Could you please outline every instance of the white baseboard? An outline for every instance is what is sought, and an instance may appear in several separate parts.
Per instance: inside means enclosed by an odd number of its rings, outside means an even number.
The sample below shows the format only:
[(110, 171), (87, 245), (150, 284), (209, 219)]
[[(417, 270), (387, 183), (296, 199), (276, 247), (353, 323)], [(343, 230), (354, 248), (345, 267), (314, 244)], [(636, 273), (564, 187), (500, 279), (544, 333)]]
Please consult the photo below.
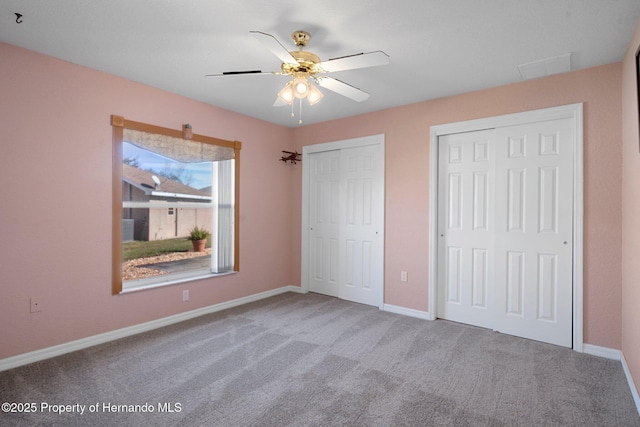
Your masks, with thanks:
[(584, 344), (584, 353), (618, 361), (620, 361), (622, 365), (636, 408), (640, 415), (640, 398), (624, 356), (623, 352), (619, 350), (588, 344)]
[(389, 312), (408, 316), (428, 320), (432, 320), (428, 312), (393, 305), (389, 304), (383, 304), (382, 310)]
[(583, 351), (584, 353), (609, 359), (614, 360), (621, 361), (621, 353), (619, 350), (588, 344), (583, 344)]
[(0, 372), (6, 370), (54, 357), (100, 344), (137, 334), (166, 326), (208, 314), (231, 308), (270, 297), (288, 292), (304, 293), (299, 286), (285, 286), (279, 288), (194, 310), (135, 325), (58, 345), (18, 355), (0, 360)]
[(631, 390), (632, 396), (639, 414), (640, 414), (640, 397), (637, 389), (635, 385), (623, 353), (621, 351), (621, 361), (627, 380), (629, 386)]

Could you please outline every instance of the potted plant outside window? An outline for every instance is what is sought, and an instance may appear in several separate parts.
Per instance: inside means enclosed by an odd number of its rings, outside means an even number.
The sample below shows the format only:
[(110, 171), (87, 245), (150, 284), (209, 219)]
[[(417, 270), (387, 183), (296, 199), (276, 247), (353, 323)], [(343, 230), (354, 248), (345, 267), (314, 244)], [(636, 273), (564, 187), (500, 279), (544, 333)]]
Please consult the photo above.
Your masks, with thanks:
[(211, 234), (207, 229), (196, 226), (190, 230), (189, 236), (187, 239), (192, 241), (194, 252), (204, 252), (206, 244), (208, 238)]

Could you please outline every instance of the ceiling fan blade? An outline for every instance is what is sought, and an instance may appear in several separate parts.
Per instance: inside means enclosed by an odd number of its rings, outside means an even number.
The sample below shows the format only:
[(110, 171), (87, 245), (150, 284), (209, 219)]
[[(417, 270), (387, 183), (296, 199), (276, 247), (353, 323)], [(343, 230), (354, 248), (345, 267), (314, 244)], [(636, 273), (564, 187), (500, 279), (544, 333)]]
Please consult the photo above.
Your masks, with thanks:
[(336, 79), (322, 76), (316, 79), (319, 86), (330, 90), (344, 96), (356, 101), (361, 102), (369, 98), (371, 95), (355, 87)]
[(297, 61), (283, 45), (273, 36), (269, 34), (259, 31), (250, 31), (263, 45), (280, 59), (284, 63), (298, 65)]
[(247, 71), (230, 71), (224, 72), (217, 74), (213, 74), (205, 75), (205, 77), (214, 76), (222, 76), (243, 75), (251, 74), (254, 75), (259, 74), (263, 75), (267, 75), (282, 74), (281, 72), (264, 72), (260, 70), (249, 70)]
[(382, 51), (375, 51), (373, 52), (356, 54), (338, 58), (330, 59), (319, 64), (322, 69), (326, 72), (333, 72), (347, 70), (370, 67), (389, 64), (389, 56)]
[(276, 99), (273, 105), (275, 107), (281, 107), (287, 105), (291, 105), (289, 104), (288, 104), (283, 100), (279, 97), (276, 97)]

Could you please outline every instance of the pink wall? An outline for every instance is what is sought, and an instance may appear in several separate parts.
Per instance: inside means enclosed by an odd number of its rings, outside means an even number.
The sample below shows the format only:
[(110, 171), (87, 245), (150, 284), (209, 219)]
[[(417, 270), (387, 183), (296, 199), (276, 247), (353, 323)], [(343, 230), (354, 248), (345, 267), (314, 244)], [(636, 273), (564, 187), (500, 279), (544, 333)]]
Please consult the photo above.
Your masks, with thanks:
[[(0, 43), (0, 183), (0, 303), (0, 359), (271, 289), (300, 283), (290, 267), (292, 209), (289, 200), (292, 187), (291, 170), (278, 161), (282, 149), (292, 149), (290, 130), (59, 60)], [(117, 296), (111, 296), (110, 272), (111, 254), (111, 114), (121, 115), (128, 119), (176, 129), (189, 122), (196, 133), (227, 139), (242, 141), (241, 164), (241, 272), (236, 275)], [(43, 312), (30, 314), (30, 297), (42, 298)], [(190, 289), (190, 302), (181, 302), (182, 289)]]
[(623, 62), (622, 79), (622, 124), (623, 146), (622, 210), (622, 349), (636, 386), (640, 385), (640, 264), (638, 257), (640, 249), (640, 152), (639, 119), (635, 62), (635, 54), (640, 45), (640, 21), (639, 21)]
[[(281, 150), (298, 148), (304, 145), (381, 133), (386, 134), (386, 206), (385, 303), (427, 311), (428, 245), (429, 129), (432, 125), (580, 102), (585, 102), (585, 342), (612, 348), (621, 348), (621, 130), (621, 63), (407, 106), (291, 130), (283, 128), (128, 81), (0, 43), (0, 139), (3, 149), (0, 159), (0, 183), (0, 208), (0, 359), (286, 285), (300, 285), (301, 165), (285, 165), (277, 160)], [(196, 133), (242, 141), (241, 210), (241, 272), (233, 276), (117, 296), (110, 295), (111, 113), (130, 119), (177, 129), (184, 123), (192, 124)], [(43, 298), (43, 312), (29, 314), (29, 297)], [(409, 282), (399, 282), (400, 270), (409, 271)], [(181, 302), (182, 290), (189, 288), (191, 301)]]
[[(426, 102), (295, 129), (294, 138), (300, 146), (381, 133), (385, 134), (386, 156), (385, 303), (424, 311), (428, 310), (428, 253), (429, 127), (434, 125), (575, 103), (584, 102), (585, 186), (584, 338), (587, 343), (619, 349), (621, 345), (621, 280), (620, 261), (621, 255), (620, 196), (621, 176), (621, 108), (620, 101), (621, 63), (599, 67)], [(405, 283), (399, 280), (401, 270), (408, 271), (410, 280)], [(293, 219), (300, 219), (299, 201)]]

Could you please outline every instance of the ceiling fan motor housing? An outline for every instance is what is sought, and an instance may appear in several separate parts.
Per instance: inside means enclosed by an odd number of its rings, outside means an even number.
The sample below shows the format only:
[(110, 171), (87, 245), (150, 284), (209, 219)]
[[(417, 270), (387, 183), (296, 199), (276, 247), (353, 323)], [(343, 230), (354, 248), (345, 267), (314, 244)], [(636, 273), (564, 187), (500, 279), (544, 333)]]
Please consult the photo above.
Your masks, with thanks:
[(320, 71), (317, 65), (320, 63), (320, 58), (316, 55), (310, 52), (299, 50), (301, 51), (291, 51), (290, 54), (297, 60), (297, 65), (287, 63), (283, 63), (281, 68), (285, 74), (306, 73), (312, 75), (316, 74)]
[(309, 33), (301, 30), (297, 30), (292, 33), (291, 36), (295, 44), (299, 47), (299, 51), (293, 51), (289, 52), (292, 57), (296, 59), (297, 64), (283, 63), (281, 67), (282, 71), (286, 74), (291, 75), (305, 74), (309, 76), (313, 76), (321, 71), (317, 65), (321, 62), (318, 56), (310, 52), (302, 50), (304, 46), (308, 43), (311, 37)]

